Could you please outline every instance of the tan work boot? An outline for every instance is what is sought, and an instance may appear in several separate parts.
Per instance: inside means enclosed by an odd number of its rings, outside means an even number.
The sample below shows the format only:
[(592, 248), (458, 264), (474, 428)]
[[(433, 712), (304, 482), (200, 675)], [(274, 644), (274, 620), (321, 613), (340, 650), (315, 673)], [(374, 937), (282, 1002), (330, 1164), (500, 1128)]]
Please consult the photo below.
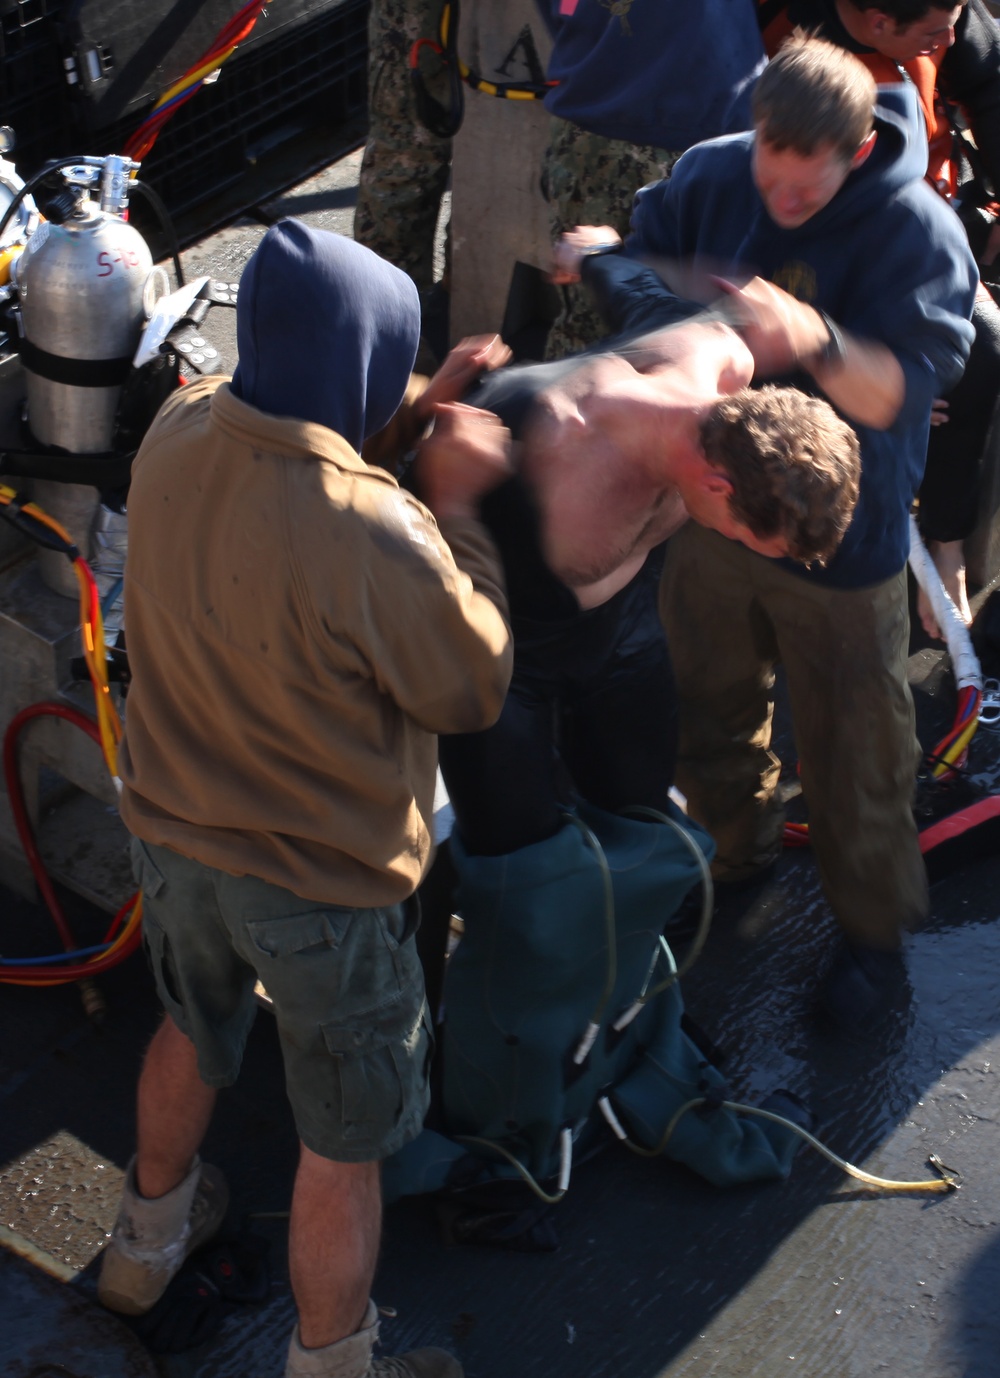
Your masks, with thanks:
[(378, 1312), (374, 1302), (370, 1302), (361, 1328), (353, 1334), (320, 1349), (305, 1349), (301, 1345), (297, 1326), (290, 1344), (284, 1378), (463, 1378), (463, 1366), (450, 1354), (435, 1347), (411, 1351), (402, 1355), (373, 1359), (372, 1350), (378, 1338), (379, 1326)]
[(154, 1305), (190, 1254), (214, 1237), (226, 1214), (229, 1192), (224, 1176), (219, 1170), (196, 1159), (191, 1171), (177, 1187), (163, 1197), (148, 1199), (139, 1195), (135, 1183), (135, 1158), (128, 1165), (124, 1191), (112, 1238), (104, 1253), (98, 1285), (98, 1299), (109, 1309), (125, 1315), (142, 1315)]

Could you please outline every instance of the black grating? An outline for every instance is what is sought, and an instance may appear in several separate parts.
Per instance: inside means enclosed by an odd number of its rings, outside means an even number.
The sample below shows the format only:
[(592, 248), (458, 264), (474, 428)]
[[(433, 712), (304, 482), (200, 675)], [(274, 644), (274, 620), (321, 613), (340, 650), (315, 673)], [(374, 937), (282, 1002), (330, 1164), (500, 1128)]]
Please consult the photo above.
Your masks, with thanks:
[[(166, 126), (143, 166), (142, 176), (149, 180), (176, 215), (238, 180), (262, 155), (287, 140), (313, 129), (335, 129), (364, 109), (366, 94), (368, 0), (356, 0), (242, 55), (238, 53), (222, 70), (219, 81), (202, 89)], [(141, 117), (119, 122), (100, 132), (101, 152), (116, 151), (139, 124)]]
[(2, 39), (2, 53), (4, 57), (18, 51), (23, 46), (37, 40), (38, 30), (36, 26), (44, 21), (49, 14), (58, 7), (58, 0), (13, 0), (5, 0), (0, 7), (0, 35)]
[[(204, 87), (168, 122), (143, 166), (143, 177), (154, 186), (176, 216), (237, 182), (262, 157), (285, 141), (312, 131), (334, 131), (365, 109), (368, 0), (341, 0), (318, 14), (243, 48), (223, 67), (218, 81)], [(79, 96), (66, 82), (61, 46), (60, 0), (0, 0), (0, 122), (13, 126), (17, 141), (13, 157), (22, 176), (31, 176), (49, 157), (117, 152), (142, 121), (143, 110), (98, 130), (86, 128)]]
[(14, 158), (23, 176), (31, 172), (47, 158), (62, 152), (73, 133), (72, 111), (60, 53), (54, 37), (52, 19), (59, 11), (58, 0), (0, 0), (0, 123), (12, 126), (18, 139)]

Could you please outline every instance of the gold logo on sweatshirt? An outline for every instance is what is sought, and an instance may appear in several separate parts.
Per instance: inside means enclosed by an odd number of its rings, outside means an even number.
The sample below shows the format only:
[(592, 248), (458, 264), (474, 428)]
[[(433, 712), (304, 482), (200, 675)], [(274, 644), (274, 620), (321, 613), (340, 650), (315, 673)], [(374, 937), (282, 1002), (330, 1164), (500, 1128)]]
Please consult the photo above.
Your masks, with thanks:
[(807, 303), (814, 301), (817, 295), (817, 283), (815, 271), (810, 265), (800, 261), (791, 261), (780, 268), (773, 274), (772, 281), (798, 300)]
[(608, 10), (612, 16), (620, 19), (623, 35), (632, 36), (632, 30), (628, 19), (628, 15), (634, 0), (600, 0), (601, 5)]

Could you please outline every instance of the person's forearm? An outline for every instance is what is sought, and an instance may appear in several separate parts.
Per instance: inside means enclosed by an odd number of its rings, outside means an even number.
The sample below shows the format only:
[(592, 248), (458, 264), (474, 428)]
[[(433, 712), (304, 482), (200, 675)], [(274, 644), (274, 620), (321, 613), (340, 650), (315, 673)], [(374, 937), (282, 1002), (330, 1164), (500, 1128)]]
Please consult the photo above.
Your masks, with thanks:
[(412, 373), (404, 397), (396, 412), (385, 427), (365, 440), (361, 453), (366, 463), (380, 467), (397, 476), (406, 453), (413, 450), (426, 427), (427, 421), (420, 407), (420, 400), (428, 385), (428, 379), (422, 375)]
[(805, 365), (828, 398), (847, 419), (878, 430), (888, 429), (894, 422), (905, 400), (905, 376), (901, 365), (891, 350), (883, 344), (858, 339), (841, 331), (845, 352), (844, 361), (827, 364)]
[(478, 520), (454, 517), (442, 519), (439, 529), (450, 550), (458, 570), (472, 583), (455, 591), (447, 620), (441, 640), (424, 628), (425, 661), (436, 698), (434, 707), (427, 705), (417, 718), (432, 730), (452, 732), (480, 731), (494, 724), (502, 709), (511, 675), (513, 655), (508, 604), (500, 557), (491, 536)]
[(433, 430), (422, 443), (416, 462), (416, 476), (422, 498), (437, 520), (474, 520), (482, 497), (505, 480), (511, 472), (511, 436), (497, 416), (487, 411), (459, 403), (439, 403), (435, 409)]
[(658, 329), (700, 309), (696, 304), (681, 303), (652, 268), (636, 260), (616, 255), (583, 258), (581, 265), (581, 280), (590, 291), (597, 309), (611, 332), (616, 333)]
[(504, 620), (508, 620), (508, 607), (501, 560), (493, 539), (478, 517), (447, 516), (439, 521), (439, 532), (448, 545), (458, 569), (468, 576), (475, 592), (488, 600), (498, 611)]
[(905, 401), (906, 385), (903, 367), (887, 344), (850, 335), (821, 309), (800, 301), (774, 284), (756, 276), (741, 287), (719, 276), (713, 281), (723, 292), (731, 319), (753, 355), (755, 378), (781, 377), (798, 368), (810, 372), (831, 402), (849, 419), (876, 429), (886, 429), (892, 425)]

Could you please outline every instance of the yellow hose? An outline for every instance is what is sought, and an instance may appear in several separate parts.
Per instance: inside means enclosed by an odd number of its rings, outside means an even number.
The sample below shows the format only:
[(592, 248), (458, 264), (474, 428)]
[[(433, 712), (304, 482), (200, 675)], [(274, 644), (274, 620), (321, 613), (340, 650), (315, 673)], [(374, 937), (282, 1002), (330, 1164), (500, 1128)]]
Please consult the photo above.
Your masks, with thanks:
[[(960, 1189), (961, 1181), (959, 1175), (946, 1167), (937, 1155), (931, 1155), (928, 1162), (941, 1175), (933, 1179), (905, 1181), (884, 1178), (860, 1169), (837, 1155), (814, 1136), (792, 1120), (771, 1111), (730, 1101), (722, 1101), (720, 1107), (735, 1113), (751, 1115), (768, 1120), (792, 1131), (846, 1174), (866, 1185), (884, 1191), (896, 1193), (945, 1193)], [(621, 1140), (634, 1152), (643, 1157), (657, 1157), (663, 1153), (679, 1122), (686, 1113), (708, 1103), (703, 1096), (690, 1100), (681, 1106), (673, 1116), (655, 1148), (649, 1149), (625, 1137)]]

